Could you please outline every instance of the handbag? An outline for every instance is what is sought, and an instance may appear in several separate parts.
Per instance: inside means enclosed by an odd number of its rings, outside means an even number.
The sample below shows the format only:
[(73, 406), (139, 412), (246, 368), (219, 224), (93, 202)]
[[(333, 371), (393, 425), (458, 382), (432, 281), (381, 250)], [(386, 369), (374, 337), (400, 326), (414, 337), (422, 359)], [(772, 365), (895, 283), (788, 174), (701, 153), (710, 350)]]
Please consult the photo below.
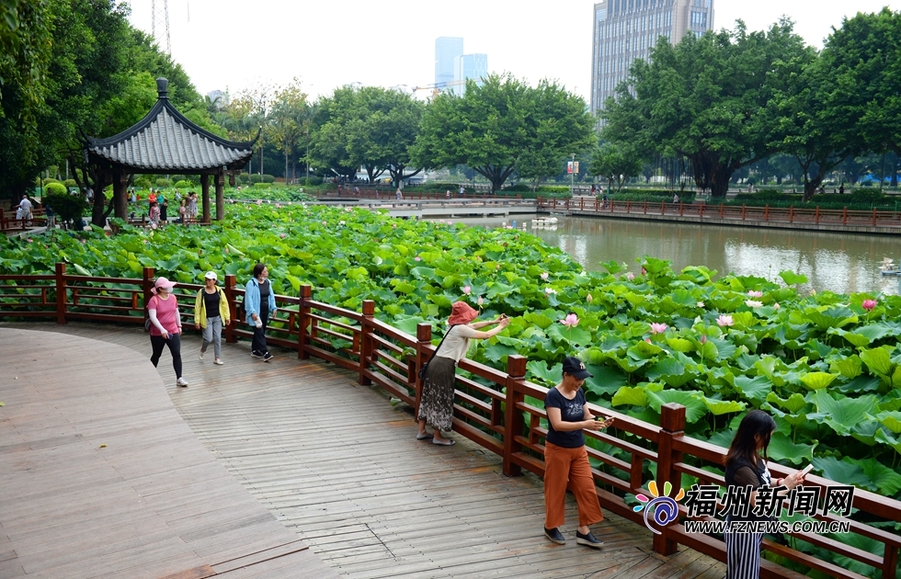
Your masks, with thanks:
[(418, 374), (420, 380), (424, 382), (428, 367), (430, 363), (434, 358), (444, 341), (447, 337), (455, 325), (452, 325), (448, 330), (439, 343), (438, 347), (433, 351), (432, 355), (426, 363), (422, 365)]
[[(149, 317), (149, 314), (146, 314), (144, 325), (144, 331), (149, 333), (150, 329), (151, 329), (152, 323)], [(144, 310), (149, 310), (150, 300), (149, 300), (147, 305)], [(151, 300), (153, 299), (152, 297)]]

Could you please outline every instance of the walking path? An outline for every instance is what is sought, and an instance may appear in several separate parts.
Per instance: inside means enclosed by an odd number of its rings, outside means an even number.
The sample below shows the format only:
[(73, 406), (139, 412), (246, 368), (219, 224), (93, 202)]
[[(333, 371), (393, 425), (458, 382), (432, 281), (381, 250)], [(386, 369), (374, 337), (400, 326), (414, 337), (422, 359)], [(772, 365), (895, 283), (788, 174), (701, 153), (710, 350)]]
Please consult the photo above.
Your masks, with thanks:
[[(353, 374), (316, 360), (300, 361), (287, 352), (268, 364), (250, 357), (247, 343), (223, 345), (224, 367), (197, 360), (199, 339), (191, 333), (182, 342), (188, 388), (177, 388), (167, 353), (156, 370), (148, 363), (149, 341), (141, 329), (85, 324), (32, 324), (0, 325), (0, 437), (0, 577), (225, 577), (344, 577), (358, 579), (385, 577), (513, 577), (722, 578), (724, 565), (687, 548), (668, 558), (652, 552), (650, 532), (612, 514), (594, 530), (607, 546), (598, 552), (575, 544), (575, 504), (568, 502), (565, 547), (552, 544), (542, 536), (543, 494), (541, 481), (532, 475), (504, 478), (498, 458), (459, 436), (455, 447), (441, 447), (417, 440), (409, 407), (393, 407), (379, 389), (357, 385)], [(265, 564), (291, 563), (274, 574), (215, 570), (224, 561), (267, 548), (279, 552), (306, 547)], [(205, 565), (219, 575), (186, 574)]]

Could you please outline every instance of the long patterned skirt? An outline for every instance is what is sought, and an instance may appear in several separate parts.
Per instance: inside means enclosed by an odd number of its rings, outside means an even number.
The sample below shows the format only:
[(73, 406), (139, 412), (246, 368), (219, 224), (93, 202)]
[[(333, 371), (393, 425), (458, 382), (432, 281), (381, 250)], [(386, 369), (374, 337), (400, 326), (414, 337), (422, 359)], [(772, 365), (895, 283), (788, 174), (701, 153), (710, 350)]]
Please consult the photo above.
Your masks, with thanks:
[(455, 361), (449, 358), (435, 356), (429, 364), (423, 386), (419, 409), (417, 415), (418, 419), (423, 419), (435, 429), (442, 431), (452, 431), (453, 406), (455, 387)]

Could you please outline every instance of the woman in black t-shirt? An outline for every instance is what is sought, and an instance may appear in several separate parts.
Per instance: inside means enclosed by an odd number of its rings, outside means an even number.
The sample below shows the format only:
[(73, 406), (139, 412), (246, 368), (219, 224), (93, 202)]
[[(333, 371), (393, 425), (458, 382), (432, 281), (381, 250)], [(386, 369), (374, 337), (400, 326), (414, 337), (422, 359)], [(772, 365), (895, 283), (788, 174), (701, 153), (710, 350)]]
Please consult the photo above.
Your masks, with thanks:
[(548, 391), (545, 401), (549, 424), (545, 447), (545, 473), (544, 477), (546, 510), (544, 533), (547, 538), (556, 544), (565, 544), (565, 539), (557, 527), (564, 523), (565, 495), (568, 484), (578, 503), (579, 525), (576, 535), (577, 544), (598, 548), (604, 544), (591, 533), (589, 525), (603, 520), (603, 514), (600, 507), (584, 441), (583, 429), (598, 430), (611, 426), (613, 418), (600, 422), (590, 413), (581, 387), (585, 379), (592, 376), (579, 358), (569, 357), (563, 361), (563, 378), (560, 384)]
[[(764, 411), (752, 410), (742, 420), (731, 444), (725, 460), (725, 480), (727, 487), (751, 487), (755, 489), (764, 486), (785, 487), (790, 490), (804, 481), (804, 475), (799, 471), (779, 480), (773, 486), (770, 472), (767, 467), (767, 449), (776, 426), (774, 419)], [(727, 570), (726, 579), (758, 579), (760, 568), (760, 552), (763, 533), (730, 532), (728, 525), (724, 537), (727, 554)], [(749, 512), (746, 516), (727, 516), (727, 521), (748, 520), (757, 520), (763, 518), (754, 515)], [(751, 493), (749, 509), (753, 509), (756, 499), (756, 491)]]

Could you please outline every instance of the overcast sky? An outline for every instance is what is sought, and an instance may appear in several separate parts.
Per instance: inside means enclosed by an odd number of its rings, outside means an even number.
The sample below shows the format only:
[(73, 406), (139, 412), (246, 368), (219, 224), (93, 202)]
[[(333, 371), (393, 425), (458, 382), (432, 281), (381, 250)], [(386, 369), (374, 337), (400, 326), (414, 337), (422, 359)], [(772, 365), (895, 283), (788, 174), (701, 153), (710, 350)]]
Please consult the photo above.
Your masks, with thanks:
[[(168, 0), (171, 55), (182, 65), (202, 95), (216, 89), (235, 93), (258, 85), (277, 86), (288, 84), (296, 77), (311, 96), (330, 94), (337, 87), (356, 82), (364, 85), (420, 87), (434, 82), (434, 40), (440, 36), (464, 37), (464, 53), (487, 53), (490, 72), (508, 72), (533, 84), (543, 78), (556, 80), (588, 101), (591, 72), (593, 2), (585, 0), (527, 1), (499, 0), (457, 0), (439, 3), (428, 0), (335, 0), (320, 2), (297, 2), (289, 0)], [(783, 14), (795, 21), (796, 31), (810, 44), (820, 48), (833, 27), (839, 28), (843, 19), (859, 12), (876, 12), (884, 6), (901, 10), (901, 0), (714, 0), (715, 28), (734, 28), (735, 19), (743, 19), (750, 30), (765, 30)], [(152, 0), (131, 0), (133, 26), (152, 32)], [(159, 13), (166, 0), (155, 0)], [(163, 25), (157, 25), (157, 36), (162, 38)]]

